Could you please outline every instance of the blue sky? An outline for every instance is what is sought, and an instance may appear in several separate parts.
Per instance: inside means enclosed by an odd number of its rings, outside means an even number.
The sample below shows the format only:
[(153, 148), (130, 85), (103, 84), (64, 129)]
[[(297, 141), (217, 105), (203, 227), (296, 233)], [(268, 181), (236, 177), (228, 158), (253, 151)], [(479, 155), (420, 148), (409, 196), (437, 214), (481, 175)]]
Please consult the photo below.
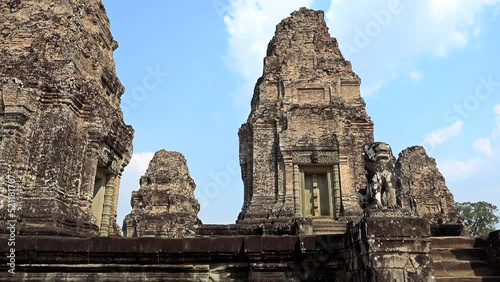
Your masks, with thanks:
[(395, 155), (408, 146), (425, 145), (429, 155), (435, 158), (456, 201), (488, 201), (500, 207), (500, 184), (498, 180), (500, 148), (500, 49), (500, 0), (428, 0), (416, 1), (382, 0), (365, 1), (347, 0), (228, 0), (202, 1), (116, 1), (104, 0), (114, 36), (121, 46), (114, 53), (118, 75), (127, 90), (121, 100), (126, 122), (135, 128), (134, 155), (122, 178), (119, 202), (118, 223), (130, 212), (130, 192), (139, 188), (139, 177), (143, 175), (154, 152), (160, 149), (179, 151), (186, 156), (191, 174), (197, 184), (196, 195), (202, 206), (199, 216), (204, 223), (233, 223), (241, 209), (243, 188), (239, 168), (237, 131), (248, 115), (254, 84), (262, 72), (262, 63), (269, 40), (273, 37), (276, 24), (301, 6), (324, 10), (331, 34), (338, 39), (342, 51), (362, 80), (362, 94), (367, 104), (367, 110), (375, 124), (375, 140), (391, 143)]

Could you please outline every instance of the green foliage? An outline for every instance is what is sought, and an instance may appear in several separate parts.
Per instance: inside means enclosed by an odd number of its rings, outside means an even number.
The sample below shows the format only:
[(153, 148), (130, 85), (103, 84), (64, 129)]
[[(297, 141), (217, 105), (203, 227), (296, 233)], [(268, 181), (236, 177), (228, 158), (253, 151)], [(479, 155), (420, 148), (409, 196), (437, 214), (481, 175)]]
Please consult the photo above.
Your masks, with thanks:
[(463, 219), (468, 229), (470, 236), (481, 236), (488, 235), (488, 233), (495, 230), (495, 226), (500, 222), (500, 217), (495, 214), (498, 210), (496, 206), (492, 204), (485, 202), (469, 203), (471, 202), (466, 202), (462, 203), (456, 203), (457, 210)]

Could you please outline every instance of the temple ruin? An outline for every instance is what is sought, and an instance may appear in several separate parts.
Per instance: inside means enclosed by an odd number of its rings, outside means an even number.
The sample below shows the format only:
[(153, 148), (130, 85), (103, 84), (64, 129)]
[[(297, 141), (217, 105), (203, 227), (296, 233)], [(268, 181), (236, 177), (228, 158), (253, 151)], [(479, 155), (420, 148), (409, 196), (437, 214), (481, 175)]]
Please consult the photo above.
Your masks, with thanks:
[[(120, 105), (120, 97), (125, 90), (116, 75), (112, 53), (119, 46), (113, 39), (103, 4), (99, 1), (77, 1), (67, 2), (41, 1), (0, 1), (0, 21), (2, 25), (0, 37), (0, 104), (1, 108), (0, 183), (11, 183), (9, 189), (15, 192), (16, 208), (15, 213), (9, 213), (5, 204), (0, 209), (1, 233), (6, 232), (6, 220), (18, 219), (17, 229), (21, 234), (56, 235), (119, 235), (119, 229), (116, 223), (116, 211), (121, 173), (132, 155), (133, 128), (124, 123)], [(3, 186), (0, 197), (1, 202), (8, 202), (8, 191)]]
[(360, 212), (355, 196), (358, 189), (366, 185), (362, 146), (373, 142), (373, 124), (365, 109), (365, 103), (360, 94), (360, 79), (352, 70), (350, 62), (345, 60), (340, 51), (336, 39), (331, 37), (323, 17), (323, 12), (301, 9), (277, 25), (276, 32), (268, 47), (267, 55), (264, 61), (264, 73), (257, 83), (251, 105), (251, 112), (246, 123), (239, 129), (241, 170), (244, 184), (244, 203), (238, 222), (242, 223), (266, 220), (289, 221), (294, 218), (315, 218), (338, 219), (344, 216), (354, 216)]
[(396, 161), (389, 144), (373, 141), (373, 124), (365, 109), (365, 103), (360, 94), (360, 79), (342, 55), (335, 38), (329, 35), (323, 12), (302, 8), (278, 24), (265, 59), (263, 76), (257, 81), (248, 119), (239, 129), (241, 174), (244, 185), (244, 203), (235, 224), (202, 224), (197, 215), (201, 208), (194, 195), (196, 185), (190, 175), (186, 160), (181, 153), (161, 150), (155, 154), (131, 199), (132, 211), (124, 220), (122, 233), (116, 222), (116, 209), (121, 175), (132, 154), (133, 128), (124, 123), (119, 101), (124, 89), (117, 77), (112, 54), (118, 46), (111, 35), (105, 10), (101, 0), (46, 1), (0, 1), (0, 223), (0, 251), (4, 254), (0, 269), (0, 281), (319, 281), (453, 281), (457, 278), (497, 282), (500, 278), (500, 231), (493, 232), (486, 238), (459, 237), (466, 232), (454, 205), (454, 200), (435, 164), (422, 147), (416, 146), (403, 150)]
[(457, 229), (454, 233), (462, 234), (466, 234), (466, 230), (462, 228), (463, 224), (455, 206), (453, 195), (447, 187), (445, 183), (445, 179), (439, 171), (436, 164), (435, 159), (429, 157), (423, 147), (419, 146), (415, 146), (405, 149), (400, 153), (395, 167), (399, 183), (398, 182), (399, 199), (402, 205), (415, 209), (418, 215), (428, 220), (437, 233), (440, 225), (445, 225), (449, 228)]
[(127, 215), (123, 223), (123, 235), (129, 237), (162, 237), (171, 238), (194, 237), (196, 224), (202, 223), (197, 216), (200, 206), (194, 195), (195, 184), (189, 173), (186, 160), (181, 153), (161, 150), (156, 152), (150, 163), (145, 175), (140, 180), (140, 189), (132, 193), (131, 204), (133, 208), (131, 214)]

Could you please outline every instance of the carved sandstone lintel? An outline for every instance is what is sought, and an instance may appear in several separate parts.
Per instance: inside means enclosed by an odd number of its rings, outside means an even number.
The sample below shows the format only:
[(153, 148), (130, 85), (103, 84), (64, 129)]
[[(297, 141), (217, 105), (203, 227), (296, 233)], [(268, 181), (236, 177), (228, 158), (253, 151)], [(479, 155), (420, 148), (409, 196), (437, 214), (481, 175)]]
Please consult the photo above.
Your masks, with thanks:
[(339, 164), (339, 157), (338, 152), (330, 151), (332, 152), (316, 151), (294, 151), (292, 154), (292, 160), (294, 164), (308, 164), (312, 163), (321, 164)]
[(108, 169), (112, 171), (113, 173), (117, 174), (121, 174), (121, 170), (122, 170), (120, 157), (117, 154), (110, 146), (106, 144), (102, 144), (99, 150), (98, 154), (98, 158), (101, 163)]

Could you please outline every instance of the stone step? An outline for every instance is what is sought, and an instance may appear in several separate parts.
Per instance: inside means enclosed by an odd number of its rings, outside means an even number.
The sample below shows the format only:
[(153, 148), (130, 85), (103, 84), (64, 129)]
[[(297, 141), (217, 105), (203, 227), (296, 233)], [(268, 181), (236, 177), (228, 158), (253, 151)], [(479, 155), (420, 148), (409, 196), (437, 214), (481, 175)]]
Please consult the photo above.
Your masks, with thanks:
[(339, 228), (335, 228), (331, 227), (333, 228), (313, 228), (313, 234), (318, 235), (335, 234), (345, 234), (346, 230), (344, 229)]
[(456, 249), (443, 248), (432, 248), (431, 253), (433, 260), (437, 261), (456, 260), (484, 260), (486, 257), (486, 250), (483, 248)]
[(333, 235), (344, 234), (346, 233), (338, 230), (319, 230), (317, 231), (313, 231), (313, 234), (316, 235)]
[(435, 281), (438, 282), (465, 282), (472, 281), (470, 282), (479, 281), (492, 282), (496, 282), (500, 281), (500, 276), (477, 276), (473, 277), (435, 277)]
[(321, 235), (332, 234), (345, 234), (345, 233), (347, 229), (347, 225), (344, 223), (333, 222), (333, 220), (329, 219), (328, 220), (324, 219), (315, 219), (312, 224), (313, 230), (313, 234)]
[(495, 276), (500, 275), (498, 272), (490, 268), (490, 266), (484, 261), (467, 261), (451, 260), (449, 261), (433, 261), (433, 264), (436, 277), (463, 277), (486, 276)]
[(441, 249), (443, 248), (456, 249), (460, 249), (477, 248), (484, 247), (484, 240), (480, 238), (464, 237), (460, 237), (432, 237), (431, 239), (432, 249), (437, 248)]

